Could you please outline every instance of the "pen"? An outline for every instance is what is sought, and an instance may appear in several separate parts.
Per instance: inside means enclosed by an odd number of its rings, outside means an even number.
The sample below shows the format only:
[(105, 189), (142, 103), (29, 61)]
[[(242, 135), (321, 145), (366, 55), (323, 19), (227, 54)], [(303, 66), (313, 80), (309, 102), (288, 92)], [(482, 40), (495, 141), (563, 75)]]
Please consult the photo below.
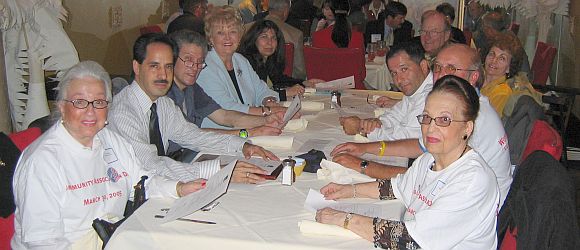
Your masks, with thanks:
[[(179, 218), (175, 220), (183, 221), (199, 223), (204, 224), (217, 224), (216, 222), (208, 221), (199, 220), (183, 218)], [(155, 218), (163, 218), (166, 216), (160, 215), (155, 215)]]

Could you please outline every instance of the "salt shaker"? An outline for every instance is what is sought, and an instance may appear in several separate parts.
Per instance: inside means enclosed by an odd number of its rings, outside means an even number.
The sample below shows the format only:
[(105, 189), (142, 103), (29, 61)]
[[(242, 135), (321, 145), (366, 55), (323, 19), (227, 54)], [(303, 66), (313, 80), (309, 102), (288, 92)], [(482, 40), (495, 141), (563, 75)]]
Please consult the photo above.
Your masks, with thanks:
[[(338, 107), (341, 107), (341, 93), (338, 91), (332, 91), (331, 94), (331, 101), (332, 103), (336, 103)], [(332, 109), (332, 104), (331, 107)]]
[(294, 169), (293, 169), (296, 163), (297, 162), (290, 157), (289, 158), (282, 161), (283, 168), (282, 173), (282, 184), (285, 185), (292, 185), (295, 179), (294, 173)]

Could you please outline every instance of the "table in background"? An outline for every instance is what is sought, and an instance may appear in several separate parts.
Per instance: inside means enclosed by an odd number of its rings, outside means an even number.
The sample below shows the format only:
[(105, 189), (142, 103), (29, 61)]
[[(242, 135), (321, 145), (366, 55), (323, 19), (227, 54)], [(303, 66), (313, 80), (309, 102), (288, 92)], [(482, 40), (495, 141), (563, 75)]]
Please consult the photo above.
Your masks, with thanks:
[[(219, 199), (220, 204), (209, 212), (199, 211), (185, 218), (213, 221), (218, 224), (212, 225), (181, 221), (175, 221), (161, 225), (159, 220), (153, 217), (157, 214), (162, 214), (161, 209), (170, 207), (173, 199), (151, 199), (135, 212), (115, 233), (107, 245), (107, 249), (176, 249), (187, 248), (212, 249), (374, 249), (373, 244), (363, 239), (350, 239), (332, 236), (320, 236), (302, 235), (299, 230), (298, 222), (302, 220), (314, 220), (314, 213), (303, 208), (304, 202), (310, 188), (318, 190), (328, 182), (323, 180), (318, 180), (315, 173), (303, 173), (292, 186), (283, 186), (277, 180), (259, 185), (231, 184), (226, 194)], [(339, 125), (337, 112), (331, 109), (326, 109), (315, 114), (304, 112), (309, 121), (308, 128), (304, 131), (297, 133), (283, 133), (295, 137), (292, 149), (271, 149), (280, 157), (299, 154), (298, 150), (308, 139), (327, 139), (331, 141), (323, 150), (328, 157), (331, 149), (339, 143), (353, 140), (353, 136), (345, 135)], [(342, 97), (342, 103), (345, 113), (370, 117), (366, 96), (373, 91), (344, 91)], [(351, 200), (355, 202), (382, 204), (395, 217), (399, 217), (405, 210), (399, 201), (382, 201), (367, 199)], [(325, 102), (327, 108), (330, 99), (330, 95), (313, 95), (306, 98), (308, 100)]]
[(385, 56), (380, 57), (378, 56), (371, 62), (366, 61), (365, 65), (366, 69), (365, 85), (368, 89), (383, 90), (390, 90), (393, 82), (390, 72), (386, 64)]

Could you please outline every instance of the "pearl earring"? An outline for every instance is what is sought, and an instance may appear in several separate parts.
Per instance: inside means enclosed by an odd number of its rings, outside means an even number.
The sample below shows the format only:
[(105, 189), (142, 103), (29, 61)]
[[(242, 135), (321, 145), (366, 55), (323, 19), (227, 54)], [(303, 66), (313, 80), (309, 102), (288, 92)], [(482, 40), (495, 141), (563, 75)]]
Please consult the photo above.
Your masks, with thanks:
[(104, 123), (106, 125), (110, 124), (109, 123), (107, 119)]

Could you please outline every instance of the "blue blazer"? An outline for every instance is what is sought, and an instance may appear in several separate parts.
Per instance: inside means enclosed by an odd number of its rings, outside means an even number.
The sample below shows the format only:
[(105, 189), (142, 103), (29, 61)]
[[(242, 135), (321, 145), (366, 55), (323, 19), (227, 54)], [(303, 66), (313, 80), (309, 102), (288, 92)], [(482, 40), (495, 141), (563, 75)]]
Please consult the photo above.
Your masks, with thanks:
[[(224, 109), (248, 113), (250, 107), (255, 107), (262, 106), (262, 99), (272, 96), (278, 99), (278, 93), (272, 90), (261, 80), (245, 57), (235, 52), (232, 58), (236, 77), (244, 101), (243, 105), (239, 99), (236, 90), (223, 62), (214, 50), (210, 50), (205, 60), (207, 66), (200, 74), (197, 80), (197, 84)], [(202, 127), (215, 128), (226, 128), (216, 124), (207, 118), (202, 122)]]

